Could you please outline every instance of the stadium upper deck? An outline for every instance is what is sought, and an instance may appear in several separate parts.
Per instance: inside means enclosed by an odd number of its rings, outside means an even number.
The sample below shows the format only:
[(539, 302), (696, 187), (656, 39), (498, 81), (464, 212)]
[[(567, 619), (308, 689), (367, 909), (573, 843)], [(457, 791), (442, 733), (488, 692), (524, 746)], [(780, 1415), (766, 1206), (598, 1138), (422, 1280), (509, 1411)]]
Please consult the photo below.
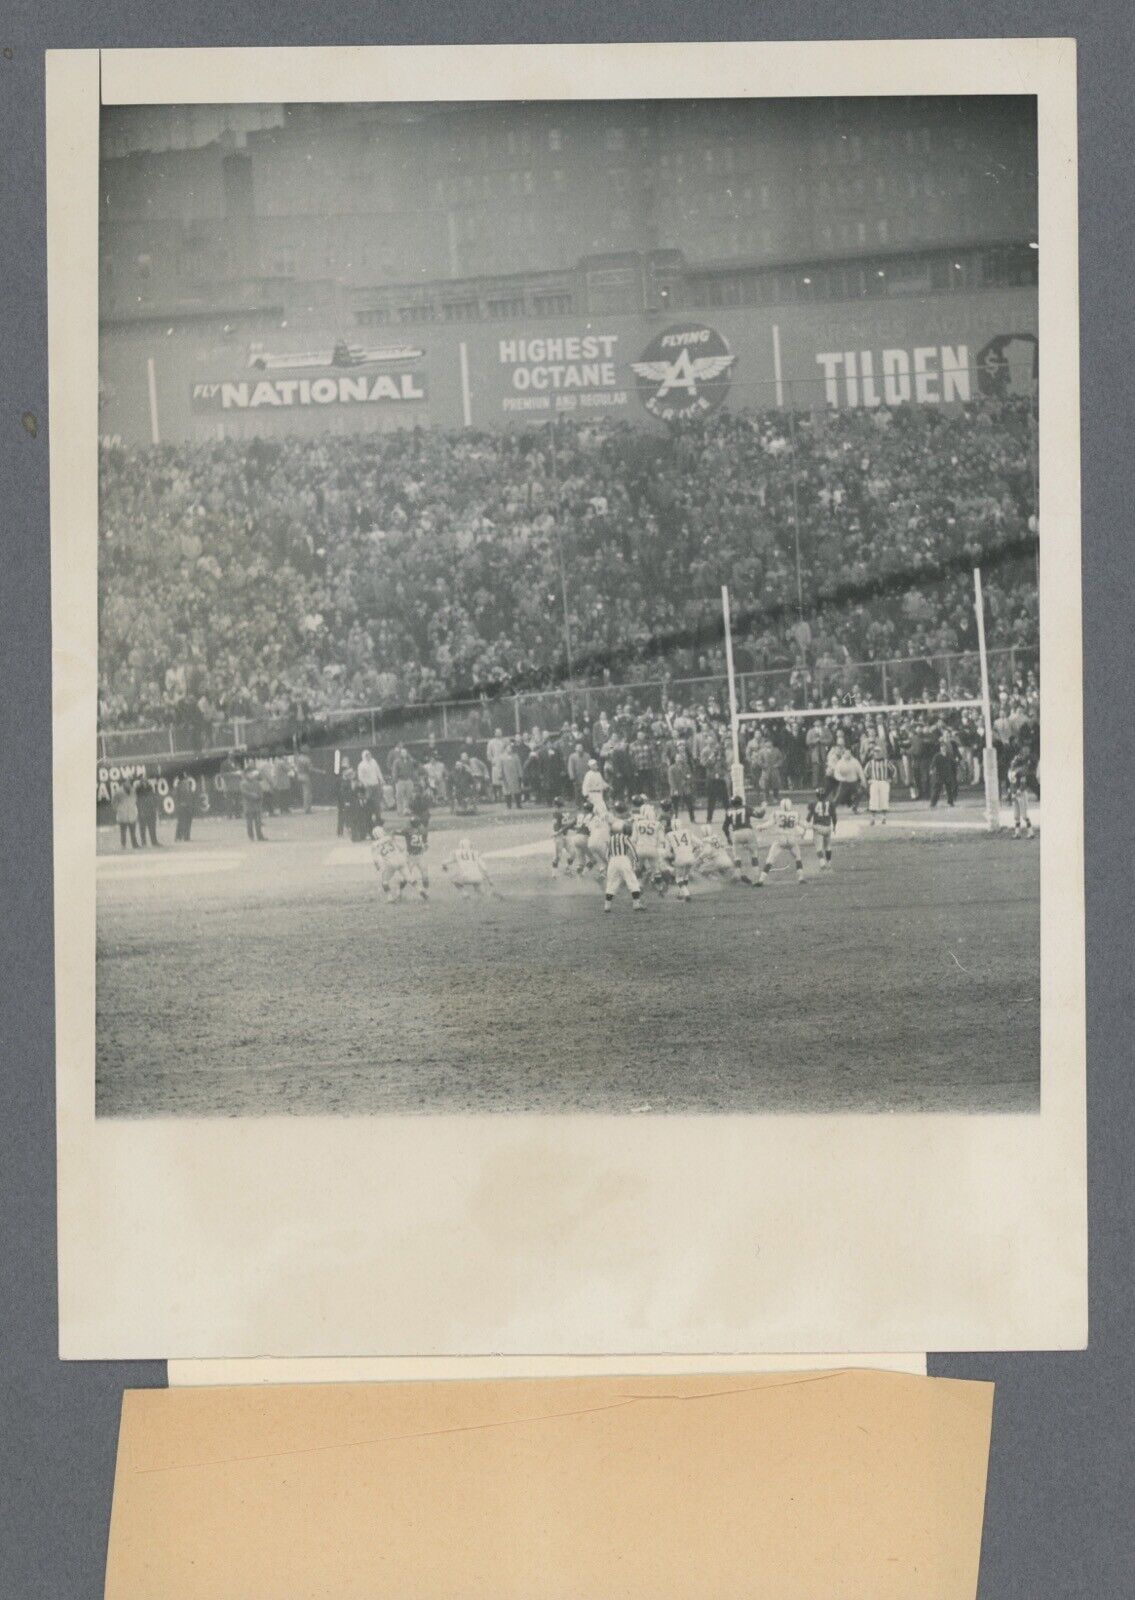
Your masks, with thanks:
[(102, 436), (131, 443), (261, 435), (383, 432), (406, 426), (501, 428), (560, 414), (611, 413), (648, 427), (718, 407), (950, 405), (992, 391), (1032, 389), (1036, 344), (1035, 104), (1027, 99), (905, 98), (895, 100), (234, 108), (231, 129), (209, 116), (157, 125), (155, 108), (120, 108), (106, 116), (100, 249)]

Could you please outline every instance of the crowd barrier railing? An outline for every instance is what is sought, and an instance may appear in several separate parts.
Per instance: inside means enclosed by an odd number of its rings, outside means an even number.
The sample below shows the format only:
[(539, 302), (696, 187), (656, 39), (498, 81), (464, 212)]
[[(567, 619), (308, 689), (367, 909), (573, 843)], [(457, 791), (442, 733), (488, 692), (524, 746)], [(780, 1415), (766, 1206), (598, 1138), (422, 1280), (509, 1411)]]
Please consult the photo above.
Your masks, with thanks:
[[(175, 757), (190, 759), (215, 751), (293, 748), (302, 740), (314, 746), (367, 743), (377, 748), (430, 741), (485, 740), (499, 730), (507, 736), (561, 728), (564, 723), (588, 725), (630, 701), (638, 709), (663, 710), (669, 701), (683, 707), (728, 703), (725, 669), (705, 675), (672, 679), (662, 676), (618, 683), (565, 685), (554, 690), (505, 693), (492, 697), (402, 705), (363, 706), (315, 713), (301, 726), (293, 717), (235, 717), (188, 730), (173, 724), (125, 729), (99, 729), (97, 755), (100, 763)], [(792, 706), (817, 706), (831, 700), (835, 711), (847, 696), (867, 703), (956, 697), (979, 692), (980, 671), (977, 651), (841, 663), (823, 658), (805, 669), (786, 667), (739, 672), (738, 699), (740, 710), (763, 709), (773, 702), (790, 715)], [(988, 651), (992, 693), (1038, 671), (1038, 653), (1033, 647), (1009, 646)]]

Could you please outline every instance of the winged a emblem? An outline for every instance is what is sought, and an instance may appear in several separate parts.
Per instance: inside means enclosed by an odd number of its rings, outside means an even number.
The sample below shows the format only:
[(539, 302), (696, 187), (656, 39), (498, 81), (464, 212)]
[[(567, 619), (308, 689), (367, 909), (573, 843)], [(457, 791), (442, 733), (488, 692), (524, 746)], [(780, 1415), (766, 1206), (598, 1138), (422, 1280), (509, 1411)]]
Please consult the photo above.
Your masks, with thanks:
[(682, 388), (692, 397), (696, 396), (698, 383), (708, 383), (726, 371), (736, 358), (730, 353), (715, 354), (691, 358), (688, 349), (683, 348), (673, 362), (662, 360), (646, 360), (632, 363), (632, 371), (644, 381), (659, 384), (656, 398), (660, 399), (673, 390)]

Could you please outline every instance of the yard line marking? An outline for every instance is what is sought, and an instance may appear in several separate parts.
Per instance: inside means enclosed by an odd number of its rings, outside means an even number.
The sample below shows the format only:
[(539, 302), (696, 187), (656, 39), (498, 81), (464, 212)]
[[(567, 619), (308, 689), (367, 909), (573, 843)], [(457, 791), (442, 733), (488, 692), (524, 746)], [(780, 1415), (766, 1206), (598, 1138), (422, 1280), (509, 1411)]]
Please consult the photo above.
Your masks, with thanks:
[[(550, 854), (552, 841), (542, 839), (534, 842), (480, 852), (485, 860), (490, 860), (522, 858)], [(336, 867), (366, 865), (369, 859), (365, 851), (358, 844), (342, 844), (331, 849), (323, 858), (325, 866)], [(439, 849), (445, 848), (439, 842)]]
[(482, 852), (484, 859), (516, 859), (541, 855), (547, 855), (552, 851), (553, 843), (552, 839), (539, 839), (529, 843), (516, 845)]
[(243, 864), (247, 858), (243, 853), (204, 851), (192, 854), (159, 855), (148, 850), (143, 854), (97, 856), (97, 870), (99, 874), (115, 879), (193, 875), (226, 870)]
[(338, 866), (367, 865), (368, 857), (360, 844), (349, 843), (335, 846), (324, 856), (324, 866)]

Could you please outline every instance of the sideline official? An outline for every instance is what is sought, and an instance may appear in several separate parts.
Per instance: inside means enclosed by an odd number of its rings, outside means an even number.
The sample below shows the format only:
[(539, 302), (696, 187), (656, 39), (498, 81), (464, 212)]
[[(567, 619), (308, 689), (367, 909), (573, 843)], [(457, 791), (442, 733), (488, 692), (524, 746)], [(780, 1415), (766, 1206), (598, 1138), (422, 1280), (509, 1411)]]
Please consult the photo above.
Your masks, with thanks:
[(135, 796), (137, 808), (139, 841), (141, 846), (145, 846), (148, 841), (152, 847), (159, 847), (157, 828), (159, 802), (156, 784), (145, 775), (135, 783)]

